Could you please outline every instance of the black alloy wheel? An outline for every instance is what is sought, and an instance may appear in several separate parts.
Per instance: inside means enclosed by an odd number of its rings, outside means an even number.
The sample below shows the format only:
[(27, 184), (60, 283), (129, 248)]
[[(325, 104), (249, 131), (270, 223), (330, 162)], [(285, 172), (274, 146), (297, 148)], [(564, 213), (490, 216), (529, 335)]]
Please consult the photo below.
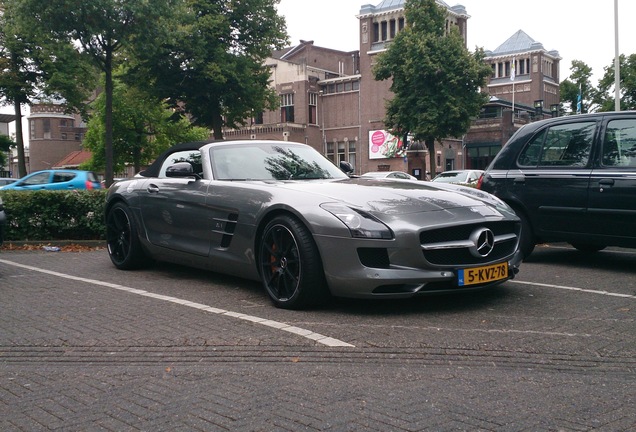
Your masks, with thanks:
[(264, 229), (259, 249), (260, 264), (259, 268), (265, 289), (272, 300), (277, 307), (288, 309), (299, 309), (316, 306), (324, 303), (329, 297), (329, 292), (327, 287), (319, 254), (310, 232), (301, 222), (290, 216), (285, 215), (277, 217), (270, 221)]
[(127, 270), (139, 268), (147, 264), (149, 260), (143, 250), (139, 241), (137, 230), (134, 224), (131, 212), (128, 206), (123, 203), (115, 203), (108, 212), (106, 219), (106, 235), (108, 252), (112, 262), (119, 269)]

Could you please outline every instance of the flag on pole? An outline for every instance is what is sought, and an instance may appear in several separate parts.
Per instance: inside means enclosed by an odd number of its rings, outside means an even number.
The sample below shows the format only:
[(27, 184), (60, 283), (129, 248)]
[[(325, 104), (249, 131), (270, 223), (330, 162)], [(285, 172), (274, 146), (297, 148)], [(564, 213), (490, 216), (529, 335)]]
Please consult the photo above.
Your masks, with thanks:
[(511, 63), (511, 67), (510, 80), (513, 81), (514, 81), (515, 77), (515, 59), (514, 57)]
[(582, 110), (582, 86), (580, 83), (579, 88), (579, 92), (577, 98), (577, 105), (576, 112), (577, 114), (581, 114)]

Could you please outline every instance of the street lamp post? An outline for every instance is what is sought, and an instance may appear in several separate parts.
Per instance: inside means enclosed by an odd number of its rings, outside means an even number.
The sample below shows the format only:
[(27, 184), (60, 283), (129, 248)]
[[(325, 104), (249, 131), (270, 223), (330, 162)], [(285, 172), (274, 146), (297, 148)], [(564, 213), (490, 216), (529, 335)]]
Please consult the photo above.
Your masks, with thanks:
[(543, 111), (543, 107), (544, 101), (542, 100), (536, 100), (534, 101), (535, 115), (537, 116), (542, 115)]
[(618, 0), (614, 0), (614, 10), (615, 32), (615, 91), (615, 111), (621, 111), (620, 102), (620, 73), (619, 50), (618, 23)]
[(554, 117), (558, 117), (559, 115), (559, 104), (552, 104), (551, 106), (550, 104), (551, 112), (552, 116)]

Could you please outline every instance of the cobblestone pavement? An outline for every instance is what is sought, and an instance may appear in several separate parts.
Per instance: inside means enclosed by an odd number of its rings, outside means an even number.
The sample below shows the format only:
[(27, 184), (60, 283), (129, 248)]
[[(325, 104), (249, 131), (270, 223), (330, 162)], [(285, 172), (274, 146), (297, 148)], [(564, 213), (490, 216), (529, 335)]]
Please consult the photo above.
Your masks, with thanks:
[[(300, 312), (278, 310), (271, 305), (257, 283), (162, 264), (139, 272), (115, 272), (105, 252), (60, 253), (16, 251), (0, 253), (0, 431), (583, 431), (636, 431), (636, 300), (633, 273), (636, 256), (617, 256), (601, 270), (551, 251), (524, 265), (519, 282), (508, 282), (497, 289), (476, 295), (426, 298), (401, 302), (336, 301), (324, 310)], [(586, 293), (533, 285), (538, 282), (590, 290)], [(329, 346), (311, 337), (318, 334), (344, 343)]]

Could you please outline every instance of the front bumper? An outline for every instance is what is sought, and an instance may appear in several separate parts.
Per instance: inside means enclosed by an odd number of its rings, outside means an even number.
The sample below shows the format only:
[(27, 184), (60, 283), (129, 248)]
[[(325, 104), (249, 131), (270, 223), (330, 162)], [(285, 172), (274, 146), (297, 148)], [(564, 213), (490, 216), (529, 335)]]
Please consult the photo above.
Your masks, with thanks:
[[(515, 277), (522, 261), (522, 256), (518, 248), (519, 225), (516, 221), (503, 220), (492, 222), (475, 221), (462, 225), (449, 225), (423, 230), (405, 230), (397, 233), (393, 240), (377, 240), (316, 236), (329, 288), (334, 296), (359, 298), (407, 298), (424, 294), (454, 293), (479, 290), (500, 284)], [(462, 248), (460, 239), (483, 226), (489, 226), (502, 240), (489, 256), (481, 258), (472, 255)], [(495, 281), (463, 286), (458, 283), (458, 270), (486, 266), (505, 262), (508, 264), (508, 277)], [(506, 226), (503, 232), (498, 232), (496, 227), (499, 223)], [(431, 250), (430, 245), (434, 245), (440, 249)]]

